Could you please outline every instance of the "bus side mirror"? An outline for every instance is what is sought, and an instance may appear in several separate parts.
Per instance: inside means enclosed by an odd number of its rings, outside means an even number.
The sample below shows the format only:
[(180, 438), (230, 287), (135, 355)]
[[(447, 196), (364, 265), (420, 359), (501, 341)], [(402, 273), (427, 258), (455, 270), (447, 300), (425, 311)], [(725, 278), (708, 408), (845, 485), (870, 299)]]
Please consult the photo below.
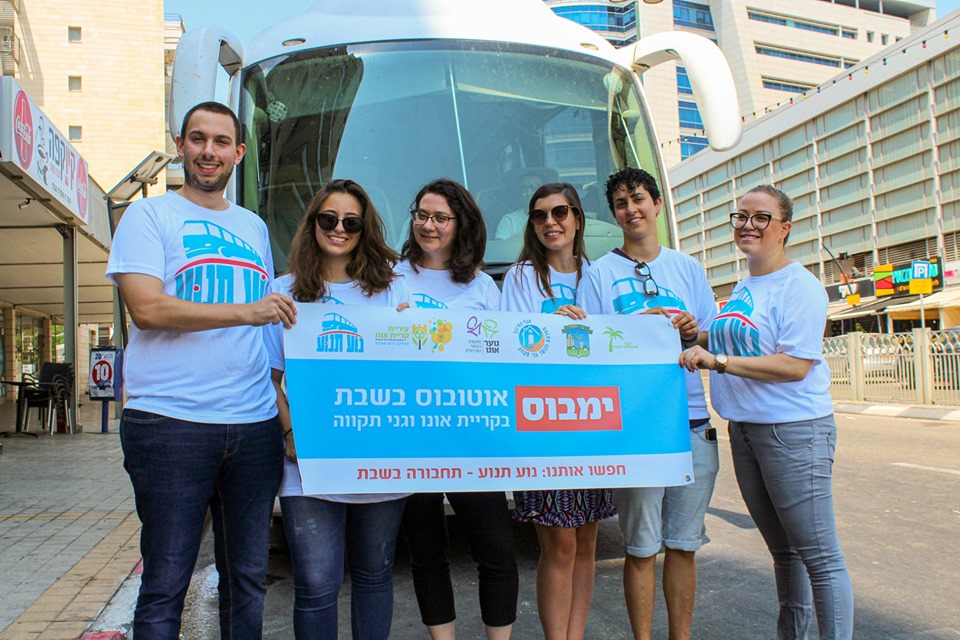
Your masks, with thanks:
[(171, 137), (175, 140), (179, 133), (183, 118), (192, 107), (203, 102), (215, 100), (218, 66), (222, 66), (230, 77), (243, 67), (243, 49), (237, 37), (231, 33), (217, 27), (203, 27), (186, 32), (179, 40), (171, 80), (170, 101), (168, 115), (168, 126)]
[(639, 76), (651, 68), (669, 60), (679, 60), (686, 70), (711, 148), (720, 151), (730, 149), (740, 141), (742, 134), (742, 124), (736, 88), (728, 63), (717, 45), (708, 39), (698, 35), (684, 32), (671, 31), (645, 36), (632, 46), (624, 49), (628, 64)]

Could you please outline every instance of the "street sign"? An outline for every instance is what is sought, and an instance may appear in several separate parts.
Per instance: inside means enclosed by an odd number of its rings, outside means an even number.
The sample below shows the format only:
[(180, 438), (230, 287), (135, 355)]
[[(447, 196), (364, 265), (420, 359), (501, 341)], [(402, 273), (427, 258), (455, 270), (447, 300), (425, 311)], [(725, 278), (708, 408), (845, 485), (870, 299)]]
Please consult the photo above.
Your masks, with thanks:
[(931, 278), (927, 278), (923, 279), (911, 279), (909, 283), (909, 293), (912, 295), (928, 295), (932, 293), (933, 289), (933, 282)]
[(931, 265), (931, 261), (924, 261), (918, 260), (916, 261), (912, 261), (911, 266), (911, 280), (928, 280), (932, 278)]
[(91, 349), (90, 363), (89, 395), (92, 400), (99, 400), (114, 401), (119, 400), (123, 384), (122, 377), (122, 350), (111, 347), (99, 347)]

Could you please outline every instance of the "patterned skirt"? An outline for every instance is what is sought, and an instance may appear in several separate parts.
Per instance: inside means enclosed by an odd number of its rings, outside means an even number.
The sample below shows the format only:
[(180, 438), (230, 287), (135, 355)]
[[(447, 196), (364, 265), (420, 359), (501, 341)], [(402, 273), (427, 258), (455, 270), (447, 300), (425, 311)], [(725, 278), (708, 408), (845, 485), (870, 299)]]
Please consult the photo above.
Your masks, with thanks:
[(514, 518), (522, 522), (529, 522), (547, 526), (571, 528), (608, 518), (617, 514), (610, 489), (578, 489), (574, 490), (513, 491), (515, 506)]

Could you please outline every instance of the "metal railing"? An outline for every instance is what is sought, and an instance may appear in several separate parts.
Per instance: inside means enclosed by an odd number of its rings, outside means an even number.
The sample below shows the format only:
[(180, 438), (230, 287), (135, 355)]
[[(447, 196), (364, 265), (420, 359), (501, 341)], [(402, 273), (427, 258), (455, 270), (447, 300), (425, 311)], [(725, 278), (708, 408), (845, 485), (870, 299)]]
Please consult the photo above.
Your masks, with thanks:
[(911, 333), (877, 334), (857, 332), (824, 339), (824, 357), (831, 370), (831, 393), (834, 399), (883, 403), (926, 405), (960, 405), (960, 331), (932, 331), (928, 329), (915, 329)]

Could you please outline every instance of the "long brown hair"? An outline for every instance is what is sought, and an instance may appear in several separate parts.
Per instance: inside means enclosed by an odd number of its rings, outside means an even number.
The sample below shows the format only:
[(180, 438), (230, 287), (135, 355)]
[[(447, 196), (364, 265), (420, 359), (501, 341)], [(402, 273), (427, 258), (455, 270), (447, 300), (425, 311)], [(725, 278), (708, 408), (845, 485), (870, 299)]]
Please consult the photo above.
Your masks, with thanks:
[[(584, 237), (586, 224), (581, 202), (575, 187), (569, 183), (554, 182), (541, 185), (531, 197), (528, 210), (532, 210), (538, 200), (556, 194), (562, 194), (569, 204), (578, 223), (573, 245), (573, 254), (576, 261), (576, 281), (578, 285), (582, 275), (582, 267), (585, 260), (589, 264), (586, 254)], [(538, 288), (544, 295), (548, 295), (552, 300), (555, 296), (550, 285), (549, 266), (546, 249), (537, 236), (533, 221), (528, 219), (524, 232), (524, 242), (518, 260), (518, 267), (528, 263), (534, 268)], [(518, 287), (522, 287), (521, 268), (515, 271)]]
[(358, 243), (354, 250), (346, 272), (361, 288), (368, 297), (386, 290), (396, 276), (392, 270), (398, 259), (396, 252), (386, 244), (382, 219), (365, 190), (357, 183), (351, 180), (336, 179), (329, 182), (311, 200), (293, 238), (289, 259), (289, 271), (293, 276), (291, 292), (294, 299), (301, 302), (313, 302), (321, 300), (327, 291), (323, 275), (324, 255), (316, 241), (315, 228), (315, 215), (320, 211), (325, 200), (333, 193), (344, 193), (354, 196), (361, 204), (361, 216), (365, 222)]
[[(429, 193), (444, 197), (451, 210), (456, 216), (456, 231), (453, 239), (452, 252), (447, 264), (452, 280), (457, 283), (469, 283), (474, 279), (483, 265), (483, 259), (486, 246), (486, 231), (482, 212), (467, 189), (457, 182), (444, 178), (431, 181), (420, 190), (415, 198), (412, 210), (416, 211), (423, 197)], [(408, 231), (408, 237), (401, 250), (401, 259), (408, 260), (415, 273), (422, 262), (424, 254), (414, 235), (412, 219)]]

